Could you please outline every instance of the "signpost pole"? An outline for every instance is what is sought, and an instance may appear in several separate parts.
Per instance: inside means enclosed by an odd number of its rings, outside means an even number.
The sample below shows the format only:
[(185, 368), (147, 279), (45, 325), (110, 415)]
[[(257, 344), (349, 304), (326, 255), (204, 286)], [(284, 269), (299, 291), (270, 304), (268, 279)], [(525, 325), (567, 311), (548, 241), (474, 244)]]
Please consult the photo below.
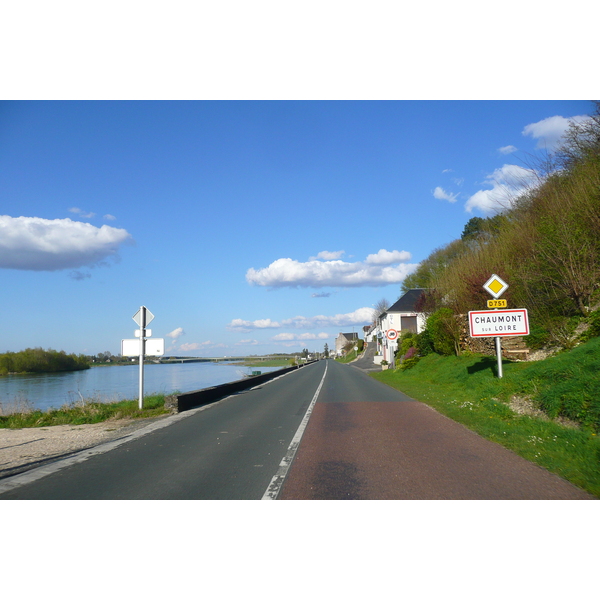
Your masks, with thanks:
[(497, 356), (498, 368), (498, 377), (501, 378), (503, 377), (502, 353), (501, 348), (501, 341), (499, 336), (495, 336), (495, 343)]
[(144, 365), (146, 322), (146, 307), (142, 306), (140, 309), (140, 344), (139, 367), (139, 409), (142, 410), (143, 408), (144, 380)]
[(132, 318), (140, 328), (134, 333), (138, 339), (137, 347), (135, 339), (127, 340), (121, 340), (122, 356), (139, 356), (139, 409), (143, 410), (144, 382), (144, 359), (147, 349), (151, 356), (160, 356), (164, 355), (164, 339), (160, 339), (146, 340), (146, 336), (151, 337), (153, 332), (149, 329), (146, 329), (147, 325), (154, 319), (154, 315), (143, 305)]

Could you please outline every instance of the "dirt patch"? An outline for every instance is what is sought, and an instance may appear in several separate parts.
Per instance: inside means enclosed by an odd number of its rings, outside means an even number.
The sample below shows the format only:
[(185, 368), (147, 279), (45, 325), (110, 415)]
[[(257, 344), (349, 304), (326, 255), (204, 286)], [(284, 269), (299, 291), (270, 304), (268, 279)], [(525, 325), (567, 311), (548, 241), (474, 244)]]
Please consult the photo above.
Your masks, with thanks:
[(129, 419), (106, 421), (101, 423), (85, 425), (68, 425), (15, 429), (0, 429), (0, 478), (10, 476), (93, 446), (126, 436), (156, 420), (164, 418), (169, 415), (145, 419)]
[(575, 429), (579, 429), (580, 425), (577, 423), (564, 417), (559, 417), (552, 419), (543, 411), (535, 406), (529, 397), (525, 397), (513, 396), (510, 400), (509, 405), (510, 409), (517, 414), (530, 416), (547, 421), (552, 421), (566, 427)]

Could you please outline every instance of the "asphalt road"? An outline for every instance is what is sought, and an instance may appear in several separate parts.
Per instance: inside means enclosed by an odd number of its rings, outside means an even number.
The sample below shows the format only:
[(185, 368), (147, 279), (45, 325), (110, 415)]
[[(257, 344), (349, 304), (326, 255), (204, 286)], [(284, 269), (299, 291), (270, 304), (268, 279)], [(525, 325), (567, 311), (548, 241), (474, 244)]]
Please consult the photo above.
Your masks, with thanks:
[(257, 388), (231, 396), (176, 422), (104, 453), (94, 455), (87, 459), (0, 494), (1, 499), (262, 499), (305, 415), (325, 370), (326, 360), (289, 373)]
[(359, 368), (366, 365), (359, 362), (344, 365), (332, 362), (294, 461), (278, 499), (406, 499), (417, 500), (452, 499), (594, 499), (590, 495), (497, 444), (488, 441), (425, 405), (371, 378)]
[(345, 365), (329, 360), (312, 364), (248, 391), (230, 397), (183, 418), (174, 419), (171, 425), (6, 491), (6, 486), (0, 481), (0, 499), (259, 499), (263, 498), (294, 499), (592, 499), (590, 495), (494, 443), (489, 442), (432, 409), (369, 377), (360, 367), (370, 368), (368, 362)]

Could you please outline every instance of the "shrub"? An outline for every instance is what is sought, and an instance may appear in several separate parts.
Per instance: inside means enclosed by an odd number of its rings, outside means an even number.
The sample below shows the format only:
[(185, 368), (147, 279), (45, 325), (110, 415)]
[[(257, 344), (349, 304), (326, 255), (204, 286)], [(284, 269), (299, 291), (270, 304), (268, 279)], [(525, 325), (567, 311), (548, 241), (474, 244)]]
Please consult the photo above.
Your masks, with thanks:
[(430, 332), (433, 344), (433, 348), (436, 353), (447, 356), (458, 354), (458, 327), (459, 323), (451, 309), (445, 307), (439, 309), (430, 316), (427, 320), (426, 327)]
[(414, 356), (412, 357), (404, 360), (400, 366), (400, 369), (403, 371), (407, 370), (415, 366), (419, 361), (420, 360), (418, 356)]
[(530, 324), (530, 331), (529, 335), (525, 338), (527, 347), (533, 350), (537, 350), (542, 348), (548, 343), (550, 339), (550, 335), (548, 331), (544, 328), (534, 323)]
[(410, 347), (404, 356), (404, 360), (408, 360), (416, 356), (417, 354), (417, 349), (414, 347)]
[(596, 310), (589, 315), (587, 319), (588, 325), (589, 323), (589, 328), (582, 334), (580, 338), (582, 341), (586, 341), (594, 337), (600, 336), (600, 310)]
[(409, 332), (403, 332), (400, 337), (400, 345), (399, 350), (400, 356), (404, 356), (410, 348), (414, 347), (416, 343), (416, 334)]
[(416, 346), (420, 355), (424, 356), (433, 352), (434, 352), (433, 339), (430, 329), (424, 329), (421, 333), (417, 334), (416, 339)]

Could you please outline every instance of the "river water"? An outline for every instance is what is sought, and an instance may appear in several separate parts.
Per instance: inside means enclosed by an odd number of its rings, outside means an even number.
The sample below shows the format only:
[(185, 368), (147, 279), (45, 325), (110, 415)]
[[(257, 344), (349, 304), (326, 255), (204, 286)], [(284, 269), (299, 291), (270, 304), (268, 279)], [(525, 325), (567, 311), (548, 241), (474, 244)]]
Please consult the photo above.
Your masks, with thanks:
[[(11, 375), (0, 377), (0, 414), (6, 414), (28, 407), (43, 410), (60, 407), (66, 404), (86, 398), (108, 402), (126, 399), (138, 399), (139, 369), (138, 365), (94, 367), (81, 371), (58, 373), (22, 375)], [(144, 366), (144, 396), (159, 393), (188, 392), (238, 380), (253, 370), (269, 372), (282, 367), (258, 367), (250, 369), (241, 365), (216, 363), (178, 363), (174, 364), (148, 364)]]

